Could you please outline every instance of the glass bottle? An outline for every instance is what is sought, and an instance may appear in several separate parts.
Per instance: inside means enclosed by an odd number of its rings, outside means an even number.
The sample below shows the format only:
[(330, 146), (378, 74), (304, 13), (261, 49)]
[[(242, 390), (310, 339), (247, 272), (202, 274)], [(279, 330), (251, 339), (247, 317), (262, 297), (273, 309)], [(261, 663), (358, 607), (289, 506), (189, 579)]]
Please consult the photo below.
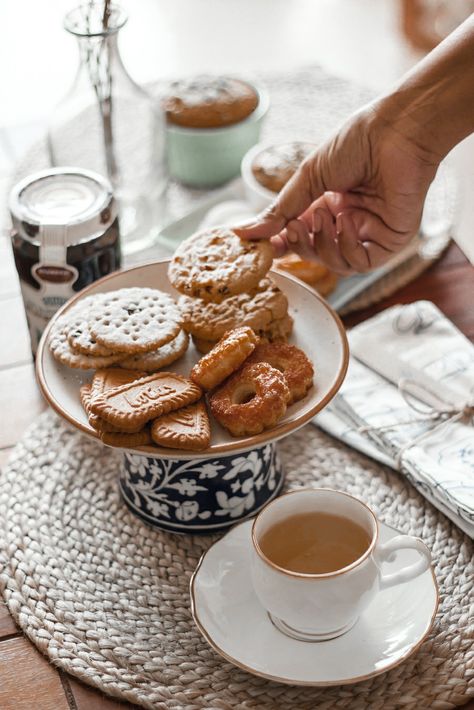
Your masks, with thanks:
[(159, 103), (133, 81), (128, 74), (122, 62), (118, 47), (118, 33), (127, 21), (127, 16), (119, 6), (104, 1), (81, 5), (66, 15), (64, 25), (66, 30), (78, 39), (80, 57), (79, 68), (72, 87), (57, 108), (49, 123), (48, 144), (52, 166), (71, 166), (91, 169), (107, 177), (111, 183), (119, 206), (119, 217), (122, 249), (125, 254), (137, 251), (152, 243), (164, 219), (166, 180), (165, 155), (165, 123)]

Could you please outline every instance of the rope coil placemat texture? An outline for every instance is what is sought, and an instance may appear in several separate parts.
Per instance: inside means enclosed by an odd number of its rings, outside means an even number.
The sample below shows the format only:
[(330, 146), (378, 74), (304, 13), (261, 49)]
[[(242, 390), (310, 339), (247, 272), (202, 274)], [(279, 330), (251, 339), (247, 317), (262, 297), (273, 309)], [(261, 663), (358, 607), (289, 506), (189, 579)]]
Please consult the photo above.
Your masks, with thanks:
[(420, 536), (432, 550), (441, 596), (439, 611), (432, 631), (417, 653), (399, 666), (371, 680), (350, 686), (325, 688), (292, 687), (260, 679), (227, 663), (208, 646), (194, 625), (190, 609), (188, 583), (200, 556), (217, 537), (174, 535), (150, 528), (131, 514), (119, 496), (117, 482), (120, 455), (66, 427), (52, 412), (43, 414), (18, 444), (0, 479), (0, 587), (13, 618), (35, 645), (57, 666), (106, 693), (148, 708), (168, 710), (228, 710), (238, 708), (315, 710), (335, 707), (355, 709), (434, 708), (442, 710), (461, 705), (474, 695), (473, 603), (473, 543), (397, 474), (355, 452), (310, 425), (279, 444), (287, 474), (287, 488), (302, 486), (326, 486), (349, 491), (367, 501), (383, 521), (403, 532)]

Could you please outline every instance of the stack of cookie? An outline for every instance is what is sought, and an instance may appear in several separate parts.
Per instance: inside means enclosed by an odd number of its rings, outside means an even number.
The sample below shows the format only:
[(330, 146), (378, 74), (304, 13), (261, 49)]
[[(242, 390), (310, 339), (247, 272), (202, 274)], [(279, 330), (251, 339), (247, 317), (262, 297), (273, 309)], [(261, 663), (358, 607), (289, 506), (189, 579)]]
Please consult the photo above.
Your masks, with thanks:
[(227, 331), (239, 326), (250, 326), (258, 336), (270, 342), (285, 342), (291, 333), (293, 321), (288, 312), (288, 299), (267, 274), (272, 264), (272, 249), (268, 242), (243, 242), (233, 231), (223, 228), (216, 228), (193, 235), (179, 246), (170, 265), (169, 278), (173, 286), (182, 294), (178, 303), (182, 316), (183, 328), (191, 334), (196, 348), (203, 353), (208, 352)]
[(50, 350), (56, 359), (69, 367), (83, 369), (95, 369), (108, 367), (112, 365), (138, 371), (153, 372), (172, 363), (184, 354), (188, 346), (188, 335), (181, 327), (181, 315), (174, 300), (167, 294), (155, 289), (135, 287), (91, 295), (81, 300), (56, 320), (52, 327), (49, 342)]
[(274, 426), (284, 415), (288, 405), (305, 396), (313, 381), (313, 366), (301, 350), (285, 342), (292, 330), (292, 320), (288, 313), (288, 300), (267, 274), (272, 262), (272, 248), (267, 241), (254, 242), (242, 241), (232, 230), (216, 228), (195, 234), (180, 245), (171, 261), (168, 273), (171, 283), (182, 295), (179, 300), (184, 329), (190, 333), (197, 348), (207, 354), (191, 369), (190, 378), (207, 392), (210, 410), (219, 423), (234, 436), (254, 435)]
[(210, 426), (201, 388), (190, 380), (172, 372), (147, 373), (115, 368), (97, 369), (90, 384), (84, 384), (80, 391), (81, 400), (90, 424), (97, 432), (101, 440), (106, 444), (125, 447), (136, 447), (154, 443), (173, 448), (200, 450), (207, 448), (210, 442)]

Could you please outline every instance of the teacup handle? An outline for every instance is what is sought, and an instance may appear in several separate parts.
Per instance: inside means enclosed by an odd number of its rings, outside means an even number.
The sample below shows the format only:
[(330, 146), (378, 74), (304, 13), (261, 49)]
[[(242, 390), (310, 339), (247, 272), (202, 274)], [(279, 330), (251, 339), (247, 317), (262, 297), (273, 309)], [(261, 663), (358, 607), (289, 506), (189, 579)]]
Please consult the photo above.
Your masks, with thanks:
[(419, 560), (404, 567), (400, 570), (390, 574), (384, 574), (380, 568), (380, 588), (382, 589), (411, 580), (428, 569), (432, 560), (430, 551), (427, 547), (420, 539), (406, 535), (398, 535), (387, 542), (378, 545), (374, 552), (374, 558), (378, 566), (385, 561), (391, 561), (399, 550), (408, 549), (413, 549), (420, 553), (421, 556)]

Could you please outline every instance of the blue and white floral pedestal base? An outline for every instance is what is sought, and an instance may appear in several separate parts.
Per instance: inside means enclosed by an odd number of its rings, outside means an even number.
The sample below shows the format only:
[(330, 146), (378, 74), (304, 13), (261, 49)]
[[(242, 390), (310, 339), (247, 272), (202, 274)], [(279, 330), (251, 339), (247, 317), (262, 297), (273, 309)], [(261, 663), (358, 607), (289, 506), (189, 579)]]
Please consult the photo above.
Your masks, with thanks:
[(265, 504), (279, 493), (284, 477), (275, 444), (271, 443), (262, 447), (248, 451), (215, 458), (182, 460), (158, 458), (148, 454), (124, 453), (120, 482), (120, 490), (127, 505), (134, 513), (151, 525), (174, 532), (185, 533), (207, 533), (218, 532), (256, 514)]

